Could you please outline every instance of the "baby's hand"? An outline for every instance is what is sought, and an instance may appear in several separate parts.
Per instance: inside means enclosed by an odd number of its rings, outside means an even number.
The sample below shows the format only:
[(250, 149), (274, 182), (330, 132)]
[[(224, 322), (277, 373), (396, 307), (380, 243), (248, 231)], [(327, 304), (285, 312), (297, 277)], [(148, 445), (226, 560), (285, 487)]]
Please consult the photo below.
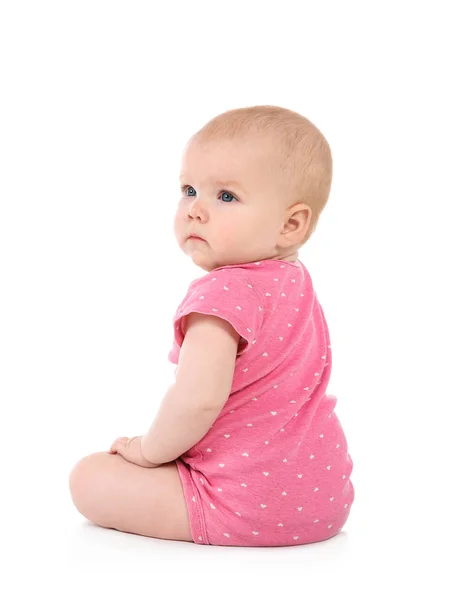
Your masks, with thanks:
[(141, 450), (141, 440), (142, 436), (137, 436), (132, 438), (124, 437), (117, 438), (113, 443), (109, 451), (110, 454), (119, 454), (126, 460), (136, 465), (148, 468), (154, 468), (160, 466), (159, 464), (155, 464), (150, 462), (143, 457)]

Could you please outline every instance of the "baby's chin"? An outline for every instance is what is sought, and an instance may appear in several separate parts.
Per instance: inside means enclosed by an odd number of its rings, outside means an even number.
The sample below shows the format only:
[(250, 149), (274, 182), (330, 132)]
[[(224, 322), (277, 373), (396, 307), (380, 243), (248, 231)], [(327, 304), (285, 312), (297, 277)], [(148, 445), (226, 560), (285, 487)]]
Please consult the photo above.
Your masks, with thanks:
[(208, 272), (209, 272), (220, 266), (210, 255), (204, 252), (200, 252), (196, 250), (190, 252), (188, 251), (187, 253), (195, 265), (199, 267)]
[(194, 264), (199, 267), (208, 272), (210, 272), (216, 269), (221, 267), (228, 266), (231, 264), (235, 264), (235, 262), (228, 261), (216, 260), (211, 257), (207, 257), (200, 255), (196, 254), (191, 254), (191, 258)]
[(187, 248), (187, 253), (195, 265), (203, 269), (208, 272), (210, 272), (218, 268), (223, 267), (254, 262), (264, 260), (258, 256), (242, 255), (236, 252), (227, 252), (215, 249), (208, 244), (208, 242), (199, 242), (191, 248)]

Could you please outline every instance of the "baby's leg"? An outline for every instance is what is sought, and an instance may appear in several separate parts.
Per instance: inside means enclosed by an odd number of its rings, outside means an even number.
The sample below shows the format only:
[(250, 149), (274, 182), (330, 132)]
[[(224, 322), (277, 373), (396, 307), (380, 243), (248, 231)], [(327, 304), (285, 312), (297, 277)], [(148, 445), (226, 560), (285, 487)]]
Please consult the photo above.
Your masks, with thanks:
[(76, 464), (70, 475), (70, 488), (72, 499), (79, 512), (89, 520), (103, 527), (163, 539), (193, 541), (189, 525), (188, 514), (178, 470), (174, 461), (155, 468), (145, 468), (126, 461), (121, 455), (98, 452), (85, 457)]

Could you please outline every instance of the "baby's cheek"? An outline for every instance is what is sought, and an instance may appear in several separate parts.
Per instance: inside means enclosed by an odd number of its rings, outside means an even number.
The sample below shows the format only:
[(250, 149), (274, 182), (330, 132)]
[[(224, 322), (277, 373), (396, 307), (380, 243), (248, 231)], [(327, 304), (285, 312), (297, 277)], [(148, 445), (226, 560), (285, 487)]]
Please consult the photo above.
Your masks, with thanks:
[(224, 226), (224, 223), (217, 233), (215, 241), (214, 239), (216, 245), (224, 249), (229, 244), (234, 244), (234, 241), (238, 240), (237, 232), (232, 230), (234, 229), (229, 226)]
[(176, 238), (180, 237), (179, 236), (180, 228), (180, 220), (181, 222), (178, 211), (177, 213), (176, 211), (173, 221), (173, 231)]

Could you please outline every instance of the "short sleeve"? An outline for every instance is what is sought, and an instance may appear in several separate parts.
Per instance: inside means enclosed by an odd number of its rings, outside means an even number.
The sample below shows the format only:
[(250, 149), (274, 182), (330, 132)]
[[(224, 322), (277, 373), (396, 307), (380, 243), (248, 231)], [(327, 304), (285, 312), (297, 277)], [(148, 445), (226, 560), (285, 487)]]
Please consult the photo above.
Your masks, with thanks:
[(173, 319), (174, 344), (167, 358), (173, 363), (178, 364), (179, 351), (185, 338), (182, 329), (182, 318), (193, 312), (217, 316), (229, 322), (241, 337), (238, 350), (237, 357), (247, 353), (258, 336), (262, 327), (264, 313), (261, 299), (258, 293), (253, 287), (241, 268), (220, 268), (191, 283), (185, 298), (179, 307)]

